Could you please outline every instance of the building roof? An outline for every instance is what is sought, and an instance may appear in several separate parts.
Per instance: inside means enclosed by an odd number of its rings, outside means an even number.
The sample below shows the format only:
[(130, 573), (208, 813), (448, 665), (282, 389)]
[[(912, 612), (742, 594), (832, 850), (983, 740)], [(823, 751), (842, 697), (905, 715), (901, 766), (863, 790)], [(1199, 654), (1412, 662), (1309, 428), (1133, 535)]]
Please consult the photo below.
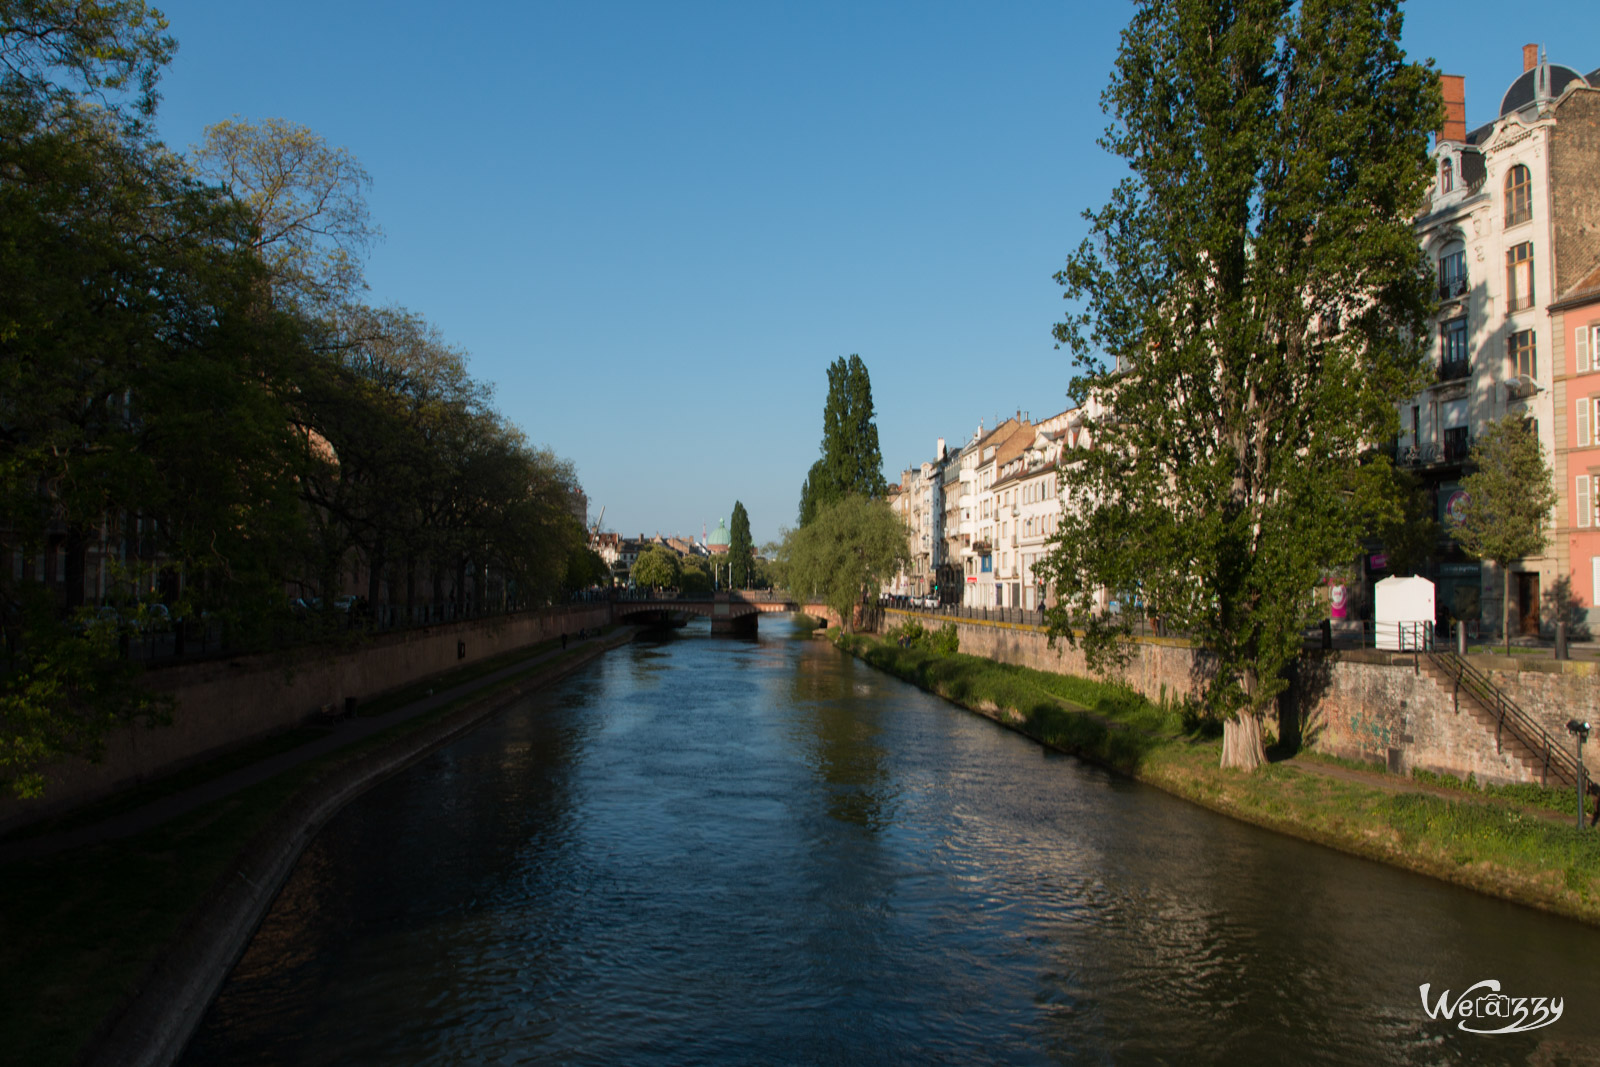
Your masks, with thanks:
[[(1499, 115), (1503, 117), (1531, 104), (1538, 98), (1554, 99), (1559, 97), (1569, 84), (1576, 81), (1586, 86), (1592, 83), (1577, 71), (1564, 65), (1549, 63), (1541, 63), (1521, 74), (1508, 88), (1503, 97)], [(1538, 82), (1541, 74), (1548, 70), (1548, 88), (1540, 93)]]
[(1550, 305), (1550, 310), (1560, 310), (1593, 302), (1600, 299), (1600, 268), (1597, 268), (1571, 288), (1556, 301)]

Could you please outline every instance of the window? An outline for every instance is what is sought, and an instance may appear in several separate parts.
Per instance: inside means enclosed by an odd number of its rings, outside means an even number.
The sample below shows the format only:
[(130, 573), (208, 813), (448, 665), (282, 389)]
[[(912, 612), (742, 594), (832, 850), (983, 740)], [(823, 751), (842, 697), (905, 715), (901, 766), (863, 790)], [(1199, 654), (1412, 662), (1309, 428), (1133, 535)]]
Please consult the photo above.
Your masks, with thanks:
[(1445, 380), (1466, 377), (1468, 370), (1468, 342), (1467, 319), (1462, 317), (1442, 323), (1440, 327), (1441, 341), (1441, 378)]
[(1467, 273), (1464, 247), (1448, 253), (1441, 257), (1438, 263), (1439, 293), (1441, 299), (1451, 299), (1465, 294), (1467, 290)]
[(1536, 364), (1535, 335), (1532, 329), (1514, 332), (1508, 339), (1508, 355), (1510, 372), (1515, 375), (1536, 378)]
[(1453, 187), (1453, 162), (1447, 157), (1442, 161), (1440, 169), (1439, 188), (1440, 193), (1449, 193)]
[(1575, 332), (1576, 373), (1587, 373), (1592, 369), (1600, 372), (1600, 326), (1580, 325)]
[(1508, 227), (1531, 219), (1531, 177), (1527, 167), (1519, 164), (1510, 168), (1505, 181), (1505, 223)]
[(1512, 247), (1507, 253), (1507, 310), (1513, 311), (1533, 306), (1534, 300), (1532, 252), (1532, 242), (1525, 242)]
[(1591, 488), (1591, 477), (1587, 475), (1580, 475), (1576, 477), (1575, 490), (1575, 515), (1576, 525), (1581, 528), (1591, 527), (1592, 515)]

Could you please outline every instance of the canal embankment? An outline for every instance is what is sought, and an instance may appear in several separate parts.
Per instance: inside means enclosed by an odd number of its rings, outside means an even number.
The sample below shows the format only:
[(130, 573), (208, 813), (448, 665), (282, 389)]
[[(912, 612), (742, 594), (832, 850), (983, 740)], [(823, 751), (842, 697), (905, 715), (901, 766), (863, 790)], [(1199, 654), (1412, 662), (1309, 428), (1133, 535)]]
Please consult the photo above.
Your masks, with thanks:
[[(1529, 789), (1499, 798), (1444, 790), (1397, 776), (1379, 776), (1303, 759), (1280, 759), (1250, 775), (1220, 769), (1220, 740), (1175, 697), (1153, 701), (1125, 681), (1109, 683), (967, 653), (945, 655), (868, 635), (835, 634), (836, 643), (863, 661), (1058, 750), (1091, 760), (1212, 810), (1248, 823), (1593, 924), (1600, 924), (1600, 834), (1575, 828), (1575, 813), (1563, 817), (1547, 808), (1559, 798)], [(1531, 806), (1519, 797), (1545, 802)]]
[[(241, 751), (208, 778), (202, 768), (85, 810), (6, 843), (5, 878), (0, 884), (0, 1003), (0, 1038), (11, 1053), (30, 1063), (166, 1063), (176, 1056), (316, 829), (350, 800), (470, 730), (503, 708), (634, 638), (632, 627), (601, 634), (564, 651), (559, 638), (414, 682), (362, 707), (356, 722), (304, 727)], [(119, 821), (127, 831), (87, 844), (73, 838)], [(343, 729), (342, 745), (322, 743)]]
[(47, 785), (41, 798), (0, 797), (0, 834), (47, 819), (193, 767), (202, 767), (254, 743), (342, 713), (351, 703), (358, 707), (445, 672), (499, 660), (583, 629), (593, 630), (612, 622), (609, 603), (568, 605), (371, 635), (352, 633), (345, 639), (292, 648), (154, 666), (144, 674), (143, 685), (172, 699), (171, 722), (154, 728), (133, 725), (116, 728), (106, 738), (104, 753), (96, 760), (73, 758), (42, 769)]

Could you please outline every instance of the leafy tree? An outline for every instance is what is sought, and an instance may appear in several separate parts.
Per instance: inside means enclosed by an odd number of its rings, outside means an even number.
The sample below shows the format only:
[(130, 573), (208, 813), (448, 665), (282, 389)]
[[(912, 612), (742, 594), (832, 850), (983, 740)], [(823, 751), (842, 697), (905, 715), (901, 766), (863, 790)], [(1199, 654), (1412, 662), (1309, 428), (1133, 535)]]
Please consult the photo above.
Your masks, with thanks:
[(907, 527), (886, 502), (853, 494), (821, 506), (810, 525), (787, 533), (779, 551), (788, 587), (796, 597), (818, 596), (838, 614), (846, 629), (850, 628), (855, 606), (875, 601), (883, 585), (909, 560)]
[(1109, 666), (1124, 653), (1134, 613), (1155, 612), (1215, 658), (1206, 700), (1224, 720), (1223, 766), (1250, 768), (1262, 762), (1261, 718), (1285, 686), (1284, 669), (1299, 653), (1321, 575), (1351, 559), (1394, 488), (1387, 461), (1369, 447), (1397, 431), (1397, 401), (1419, 389), (1431, 286), (1409, 221), (1431, 174), (1426, 148), (1442, 114), (1436, 76), (1403, 56), (1399, 7), (1389, 0), (1143, 0), (1126, 30), (1104, 104), (1114, 119), (1102, 143), (1127, 161), (1130, 171), (1102, 210), (1086, 213), (1092, 232), (1056, 277), (1075, 309), (1054, 331), (1080, 368), (1071, 395), (1089, 411), (1094, 448), (1075, 453), (1062, 476), (1077, 516), (1064, 523), (1046, 567), (1062, 601), (1047, 614), (1052, 635), (1083, 643), (1092, 663)]
[(0, 81), (8, 94), (72, 101), (74, 92), (89, 94), (104, 102), (109, 94), (135, 93), (134, 104), (137, 114), (147, 116), (154, 112), (157, 97), (155, 86), (161, 71), (176, 50), (176, 41), (164, 31), (169, 27), (161, 13), (140, 0), (100, 0), (91, 4), (75, 0), (0, 0)]
[(1532, 427), (1520, 415), (1510, 414), (1487, 425), (1473, 446), (1470, 458), (1477, 470), (1462, 479), (1462, 488), (1468, 494), (1458, 522), (1450, 527), (1450, 534), (1472, 558), (1492, 560), (1503, 571), (1505, 649), (1508, 655), (1514, 620), (1510, 588), (1512, 562), (1541, 553), (1548, 544), (1547, 519), (1557, 499), (1551, 472)]
[(113, 726), (161, 717), (163, 704), (136, 685), (137, 671), (118, 656), (116, 628), (84, 605), (87, 549), (101, 537), (127, 561), (109, 574), (111, 598), (131, 605), (148, 596), (163, 572), (185, 576), (188, 606), (236, 606), (280, 590), (288, 546), (299, 534), (290, 421), (273, 387), (297, 341), (281, 317), (252, 315), (248, 297), (262, 277), (240, 215), (226, 198), (192, 180), (181, 161), (124, 112), (117, 94), (137, 92), (134, 109), (142, 117), (153, 107), (155, 77), (173, 47), (159, 14), (140, 3), (0, 2), (0, 452), (0, 555), (50, 553), (65, 561), (54, 588), (0, 567), (0, 622), (7, 661), (0, 675), (0, 779), (25, 795), (41, 788), (38, 767), (70, 755), (94, 756)]
[(728, 559), (730, 566), (730, 585), (735, 588), (749, 588), (751, 583), (754, 552), (748, 514), (741, 502), (736, 501), (732, 513)]
[(631, 571), (631, 578), (636, 586), (658, 589), (674, 587), (679, 583), (681, 571), (677, 553), (661, 545), (654, 545), (637, 555)]
[(372, 179), (347, 148), (329, 146), (319, 134), (297, 123), (271, 117), (257, 124), (235, 119), (208, 126), (203, 143), (192, 150), (199, 173), (218, 183), (245, 208), (253, 228), (252, 248), (267, 267), (271, 293), (279, 304), (307, 311), (325, 311), (348, 299), (363, 286), (359, 256), (381, 235), (369, 215), (364, 195)]
[(802, 527), (814, 519), (819, 508), (853, 493), (875, 499), (886, 491), (869, 374), (859, 355), (836, 359), (828, 369), (829, 389), (824, 412), (824, 428), (820, 458), (811, 469), (801, 491), (799, 522)]
[(678, 586), (684, 594), (705, 594), (713, 591), (713, 581), (706, 560), (696, 556), (685, 556), (680, 559), (680, 571)]

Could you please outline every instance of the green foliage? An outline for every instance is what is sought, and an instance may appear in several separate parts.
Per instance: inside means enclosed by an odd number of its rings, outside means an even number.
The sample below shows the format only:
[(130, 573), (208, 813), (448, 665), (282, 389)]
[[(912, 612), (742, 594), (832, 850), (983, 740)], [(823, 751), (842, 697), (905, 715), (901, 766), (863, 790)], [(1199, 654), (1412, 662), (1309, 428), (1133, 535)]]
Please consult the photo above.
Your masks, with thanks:
[(938, 656), (949, 656), (959, 652), (959, 637), (955, 625), (947, 623), (937, 630), (929, 630), (913, 618), (896, 627), (892, 627), (885, 631), (885, 639), (902, 647), (919, 649)]
[(568, 506), (578, 482), (570, 463), (531, 445), (491, 407), (489, 389), (466, 374), (466, 360), (416, 314), (352, 304), (361, 280), (356, 256), (375, 235), (361, 195), (368, 178), (348, 152), (291, 123), (224, 123), (211, 130), (197, 170), (152, 137), (142, 118), (125, 115), (123, 97), (148, 116), (157, 74), (174, 47), (160, 14), (139, 1), (0, 0), (0, 492), (0, 556), (52, 554), (63, 566), (49, 590), (33, 580), (33, 568), (0, 567), (0, 627), (8, 660), (0, 666), (0, 779), (32, 791), (41, 764), (69, 755), (93, 756), (112, 725), (161, 717), (110, 638), (70, 627), (85, 595), (87, 559), (96, 540), (127, 565), (108, 574), (108, 598), (133, 604), (159, 587), (174, 616), (210, 615), (235, 649), (267, 645), (286, 616), (286, 583), (331, 602), (351, 565), (366, 565), (369, 600), (416, 600), (417, 572), (431, 573), (438, 604), (448, 577), (461, 605), (539, 604), (561, 594), (585, 537)]
[(1458, 522), (1450, 527), (1451, 535), (1472, 558), (1493, 560), (1502, 570), (1504, 579), (1505, 637), (1507, 645), (1514, 628), (1510, 565), (1519, 559), (1540, 554), (1548, 543), (1546, 523), (1557, 496), (1541, 445), (1527, 421), (1519, 415), (1509, 414), (1487, 425), (1471, 449), (1470, 461), (1477, 469), (1461, 480), (1467, 497)]
[(820, 506), (810, 525), (786, 533), (781, 553), (788, 587), (796, 597), (819, 596), (848, 626), (857, 605), (875, 601), (882, 586), (909, 558), (906, 525), (885, 502), (852, 495)]
[(748, 514), (741, 502), (736, 501), (733, 509), (730, 527), (730, 541), (727, 559), (730, 566), (730, 582), (733, 588), (747, 588), (751, 586), (754, 551)]
[(638, 555), (633, 564), (630, 575), (634, 584), (642, 588), (657, 589), (675, 587), (679, 584), (681, 571), (678, 554), (661, 545), (653, 545)]
[(1118, 64), (1104, 99), (1115, 120), (1102, 143), (1125, 159), (1131, 171), (1104, 208), (1087, 214), (1092, 232), (1057, 277), (1074, 309), (1054, 332), (1080, 369), (1071, 394), (1085, 409), (1092, 447), (1070, 455), (1062, 475), (1070, 516), (1043, 566), (1062, 603), (1046, 613), (1052, 636), (1083, 643), (1092, 664), (1116, 664), (1138, 613), (1157, 614), (1217, 657), (1207, 702), (1218, 715), (1265, 712), (1284, 686), (1283, 669), (1298, 653), (1322, 574), (1356, 556), (1361, 537), (1392, 504), (1395, 489), (1388, 461), (1370, 449), (1397, 428), (1396, 402), (1420, 388), (1431, 281), (1411, 229), (1411, 216), (1431, 173), (1426, 148), (1441, 115), (1435, 75), (1402, 55), (1399, 13), (1388, 4), (1366, 2), (1198, 4), (1145, 0), (1124, 34)]
[(853, 494), (869, 498), (880, 498), (886, 490), (869, 375), (859, 354), (833, 361), (828, 370), (829, 389), (824, 412), (824, 428), (820, 458), (811, 469), (801, 491), (799, 523), (803, 528), (814, 520), (819, 509)]
[(48, 593), (36, 586), (27, 590), (20, 633), (14, 635), (22, 653), (11, 660), (0, 695), (0, 782), (21, 798), (40, 797), (45, 783), (39, 769), (71, 755), (99, 758), (106, 734), (114, 727), (139, 722), (153, 724), (170, 720), (171, 697), (154, 693), (138, 684), (139, 668), (118, 655), (118, 640), (127, 628), (115, 615), (82, 608), (70, 625), (60, 618)]
[(281, 305), (310, 312), (333, 307), (363, 287), (359, 257), (380, 235), (369, 216), (364, 195), (372, 180), (347, 148), (330, 146), (318, 133), (296, 123), (270, 118), (256, 124), (234, 119), (207, 127), (203, 143), (192, 152), (199, 173), (220, 186), (241, 206), (250, 224), (250, 248), (266, 267), (271, 294)]
[[(169, 27), (161, 13), (141, 0), (101, 0), (89, 4), (75, 0), (0, 0), (0, 82), (6, 93), (69, 100), (74, 88), (103, 100), (107, 93), (135, 92), (134, 105), (140, 115), (152, 114), (157, 97), (155, 86), (161, 71), (176, 50), (176, 41), (164, 31)], [(62, 78), (72, 86), (61, 86)]]
[(603, 558), (594, 550), (586, 545), (575, 546), (569, 551), (566, 576), (565, 587), (568, 591), (577, 591), (609, 583), (610, 571)]

